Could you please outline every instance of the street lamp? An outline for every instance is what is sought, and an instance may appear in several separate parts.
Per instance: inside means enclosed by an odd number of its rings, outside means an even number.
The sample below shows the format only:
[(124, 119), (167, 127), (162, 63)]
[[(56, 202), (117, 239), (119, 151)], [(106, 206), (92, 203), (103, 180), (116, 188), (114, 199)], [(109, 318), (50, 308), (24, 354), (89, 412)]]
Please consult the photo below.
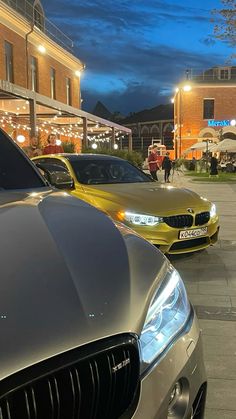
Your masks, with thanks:
[(202, 141), (206, 143), (206, 172), (210, 171), (209, 170), (208, 164), (209, 162), (209, 143), (210, 145), (213, 141), (210, 139), (205, 139)]
[[(189, 92), (192, 90), (192, 86), (190, 84), (186, 84), (176, 88), (175, 92), (174, 102), (177, 112), (177, 117), (175, 133), (175, 158), (177, 158), (181, 156), (182, 152), (182, 135), (183, 117), (182, 112), (183, 114), (183, 109), (182, 98), (183, 92)], [(178, 148), (178, 144), (179, 146), (179, 151)]]

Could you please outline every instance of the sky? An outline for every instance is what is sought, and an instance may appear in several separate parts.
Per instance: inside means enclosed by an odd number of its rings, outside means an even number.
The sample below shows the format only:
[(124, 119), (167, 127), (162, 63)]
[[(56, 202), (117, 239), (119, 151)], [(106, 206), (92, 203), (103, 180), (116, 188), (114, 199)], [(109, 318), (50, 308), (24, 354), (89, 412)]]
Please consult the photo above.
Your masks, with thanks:
[(213, 27), (211, 10), (222, 7), (221, 0), (69, 0), (41, 0), (47, 18), (60, 28), (74, 43), (74, 54), (87, 66), (81, 77), (82, 109), (91, 113), (97, 101), (101, 101), (111, 112), (119, 112), (124, 115), (170, 102), (176, 85), (184, 75), (186, 69), (201, 70), (226, 63), (233, 51), (227, 44), (213, 38)]

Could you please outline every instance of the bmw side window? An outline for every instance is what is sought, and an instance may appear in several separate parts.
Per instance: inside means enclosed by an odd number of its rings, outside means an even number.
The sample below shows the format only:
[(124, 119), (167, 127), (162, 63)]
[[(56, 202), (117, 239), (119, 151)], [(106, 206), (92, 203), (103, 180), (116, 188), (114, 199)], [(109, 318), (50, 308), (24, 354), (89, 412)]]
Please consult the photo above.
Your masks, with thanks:
[(15, 143), (0, 129), (0, 190), (27, 189), (31, 189), (40, 188), (46, 186), (46, 184), (43, 180), (38, 174), (28, 159)]

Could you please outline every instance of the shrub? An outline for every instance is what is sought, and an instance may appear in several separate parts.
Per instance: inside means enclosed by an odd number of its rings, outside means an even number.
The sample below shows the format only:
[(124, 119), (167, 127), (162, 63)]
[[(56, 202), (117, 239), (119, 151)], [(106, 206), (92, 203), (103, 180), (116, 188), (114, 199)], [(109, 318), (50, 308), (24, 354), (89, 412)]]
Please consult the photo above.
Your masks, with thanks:
[(75, 153), (75, 143), (73, 142), (69, 142), (63, 141), (65, 142), (61, 142), (63, 143), (61, 144), (65, 153)]
[(140, 168), (142, 168), (143, 160), (142, 154), (138, 152), (134, 151), (122, 150), (111, 150), (99, 148), (100, 149), (91, 150), (91, 148), (83, 148), (82, 151), (83, 153), (98, 154), (103, 154), (110, 155), (124, 159), (128, 161), (132, 164)]

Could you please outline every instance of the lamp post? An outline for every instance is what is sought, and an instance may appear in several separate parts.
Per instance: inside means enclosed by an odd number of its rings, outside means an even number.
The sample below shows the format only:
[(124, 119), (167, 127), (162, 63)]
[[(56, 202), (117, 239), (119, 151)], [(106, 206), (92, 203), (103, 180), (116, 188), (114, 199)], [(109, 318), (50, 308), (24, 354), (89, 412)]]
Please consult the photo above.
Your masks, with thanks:
[(205, 139), (202, 141), (206, 143), (206, 172), (210, 171), (209, 170), (208, 164), (209, 162), (209, 143), (212, 143), (213, 141), (209, 139)]
[(189, 92), (192, 90), (192, 86), (189, 84), (185, 84), (176, 89), (175, 97), (173, 99), (174, 104), (175, 108), (176, 116), (175, 138), (175, 157), (177, 158), (181, 156), (182, 152), (182, 137), (183, 117), (183, 97), (182, 99), (183, 92)]

